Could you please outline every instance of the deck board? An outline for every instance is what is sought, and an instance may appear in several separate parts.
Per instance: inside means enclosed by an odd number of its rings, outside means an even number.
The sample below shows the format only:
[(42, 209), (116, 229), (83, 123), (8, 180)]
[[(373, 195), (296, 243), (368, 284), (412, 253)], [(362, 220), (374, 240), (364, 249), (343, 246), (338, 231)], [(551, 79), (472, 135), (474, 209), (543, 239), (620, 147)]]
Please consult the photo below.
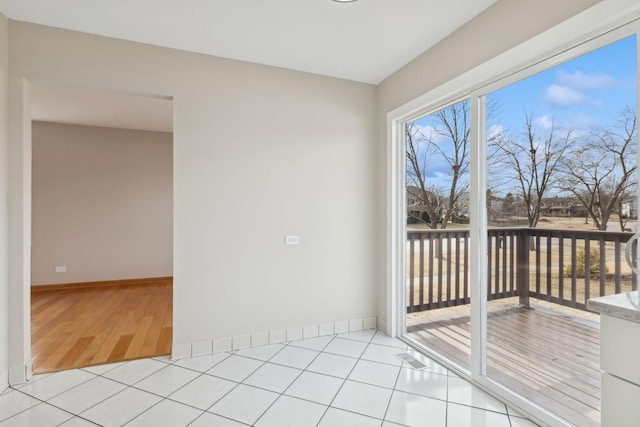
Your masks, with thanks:
[[(588, 427), (600, 425), (600, 363), (599, 358), (600, 332), (597, 324), (586, 321), (577, 322), (569, 316), (560, 315), (541, 308), (526, 308), (515, 305), (504, 304), (490, 309), (487, 318), (487, 371), (489, 376), (529, 399), (576, 425)], [(458, 308), (447, 313), (446, 309), (410, 315), (407, 321), (407, 335), (463, 368), (468, 368), (470, 364), (470, 323), (468, 310)]]

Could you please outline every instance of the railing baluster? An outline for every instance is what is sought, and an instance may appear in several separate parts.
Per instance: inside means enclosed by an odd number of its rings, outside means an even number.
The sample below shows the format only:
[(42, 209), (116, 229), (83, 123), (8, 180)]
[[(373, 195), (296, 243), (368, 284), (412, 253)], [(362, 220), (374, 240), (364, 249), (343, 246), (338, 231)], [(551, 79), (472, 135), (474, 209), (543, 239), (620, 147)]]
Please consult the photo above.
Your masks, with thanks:
[(564, 237), (561, 231), (558, 235), (558, 249), (559, 263), (558, 267), (559, 277), (559, 285), (558, 283), (559, 291), (559, 296), (560, 304), (564, 304)]
[(495, 273), (494, 278), (495, 276), (495, 287), (492, 293), (492, 298), (490, 299), (495, 299), (499, 293), (501, 284), (500, 277), (500, 259), (501, 251), (504, 251), (503, 245), (503, 241), (499, 238), (502, 237), (498, 234), (496, 237), (497, 241), (496, 243), (495, 264), (495, 270), (494, 268)]
[(515, 258), (515, 235), (510, 231), (509, 241), (510, 251), (510, 263), (509, 272), (510, 280), (508, 294), (510, 296), (515, 296), (515, 279), (517, 268)]
[(535, 293), (536, 297), (540, 297), (541, 287), (541, 250), (540, 246), (541, 242), (541, 237), (539, 233), (536, 233), (535, 239), (536, 249), (536, 279), (535, 289), (536, 289)]
[(419, 242), (420, 252), (421, 255), (419, 261), (420, 274), (419, 279), (419, 305), (421, 312), (424, 308), (424, 259), (425, 255), (424, 246), (424, 234), (421, 234)]
[(468, 252), (469, 244), (469, 235), (467, 234), (464, 239), (464, 300), (466, 305), (469, 300), (469, 287), (468, 289), (469, 284), (468, 280), (469, 268), (469, 250)]
[(591, 263), (590, 254), (590, 239), (588, 236), (585, 240), (584, 247), (585, 255), (584, 259), (585, 273), (584, 285), (585, 289), (585, 294), (584, 305), (590, 297), (591, 293), (590, 288), (590, 272), (591, 268), (590, 263)]
[[(577, 298), (577, 274), (575, 266), (576, 266), (577, 252), (577, 245), (576, 238), (575, 234), (571, 234), (571, 266), (574, 268), (571, 268), (571, 306), (574, 307), (576, 306)], [(564, 269), (561, 274), (564, 275)]]
[(450, 306), (451, 298), (451, 267), (452, 253), (451, 236), (448, 232), (446, 237), (447, 249), (447, 256), (446, 261), (447, 281), (446, 292), (447, 306)]
[(432, 236), (429, 240), (429, 259), (428, 261), (430, 274), (428, 278), (428, 287), (429, 285), (428, 292), (429, 308), (431, 309), (435, 308), (433, 304), (434, 304), (433, 298), (434, 276), (434, 268), (433, 264), (434, 252), (434, 240)]
[(488, 239), (488, 246), (487, 251), (488, 255), (487, 266), (487, 285), (488, 299), (491, 294), (492, 284), (492, 255), (495, 248), (494, 239), (490, 231)]
[[(615, 266), (615, 293), (621, 293), (621, 246), (620, 237), (616, 236), (614, 239)], [(605, 274), (604, 270), (602, 273)]]
[(409, 276), (409, 302), (410, 312), (412, 312), (415, 306), (414, 301), (414, 259), (415, 255), (414, 244), (414, 239), (412, 235), (410, 238), (410, 245)]
[(546, 286), (547, 290), (547, 300), (551, 302), (552, 292), (552, 236), (550, 232), (547, 235), (547, 262), (546, 266), (547, 278)]
[(606, 286), (605, 280), (606, 264), (606, 244), (604, 238), (604, 236), (600, 236), (599, 243), (599, 251), (600, 257), (599, 264), (600, 262), (599, 270), (600, 282), (600, 286), (599, 293), (600, 291), (600, 296), (604, 296), (606, 291), (605, 292)]
[(437, 241), (438, 250), (437, 248), (438, 264), (438, 270), (437, 291), (438, 289), (437, 298), (437, 307), (443, 307), (444, 305), (442, 300), (443, 272), (443, 256), (442, 249), (443, 251), (442, 239), (442, 235), (439, 235)]
[[(638, 278), (635, 272), (632, 271), (631, 276), (631, 290), (634, 291), (638, 289)], [(632, 244), (632, 260), (637, 260), (637, 240), (634, 240)]]
[(460, 298), (460, 275), (458, 274), (460, 271), (460, 238), (459, 233), (454, 233), (455, 243), (455, 295), (454, 297), (455, 305), (457, 305)]
[(507, 235), (504, 231), (501, 235), (502, 240), (503, 244), (502, 261), (502, 281), (501, 292), (498, 293), (502, 298), (506, 296), (507, 288), (507, 279), (508, 267), (507, 263), (508, 247)]

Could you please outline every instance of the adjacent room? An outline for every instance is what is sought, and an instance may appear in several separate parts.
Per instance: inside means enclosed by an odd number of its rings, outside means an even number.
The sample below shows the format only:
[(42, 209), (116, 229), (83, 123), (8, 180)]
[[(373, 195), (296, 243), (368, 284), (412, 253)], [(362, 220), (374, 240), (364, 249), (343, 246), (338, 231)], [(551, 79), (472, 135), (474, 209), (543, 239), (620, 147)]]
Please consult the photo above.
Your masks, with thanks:
[(32, 90), (32, 158), (31, 349), (34, 373), (41, 373), (146, 357), (168, 355), (171, 349), (172, 331), (173, 176), (172, 103), (170, 99), (41, 84), (34, 84)]

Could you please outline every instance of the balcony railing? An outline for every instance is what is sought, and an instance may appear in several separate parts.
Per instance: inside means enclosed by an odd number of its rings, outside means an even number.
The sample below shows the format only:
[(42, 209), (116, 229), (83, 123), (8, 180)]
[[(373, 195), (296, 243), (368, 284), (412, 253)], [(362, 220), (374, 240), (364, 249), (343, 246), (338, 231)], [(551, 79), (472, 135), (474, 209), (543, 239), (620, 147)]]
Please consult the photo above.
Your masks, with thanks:
[[(488, 300), (518, 296), (521, 305), (529, 306), (529, 298), (536, 298), (586, 311), (586, 301), (590, 298), (637, 289), (637, 278), (622, 261), (624, 245), (634, 234), (627, 232), (565, 230), (530, 228), (497, 228), (488, 230)], [(469, 230), (457, 229), (408, 231), (407, 250), (407, 313), (466, 304), (470, 303), (470, 282), (474, 279), (469, 277)], [(634, 243), (633, 252), (634, 260), (637, 248)]]

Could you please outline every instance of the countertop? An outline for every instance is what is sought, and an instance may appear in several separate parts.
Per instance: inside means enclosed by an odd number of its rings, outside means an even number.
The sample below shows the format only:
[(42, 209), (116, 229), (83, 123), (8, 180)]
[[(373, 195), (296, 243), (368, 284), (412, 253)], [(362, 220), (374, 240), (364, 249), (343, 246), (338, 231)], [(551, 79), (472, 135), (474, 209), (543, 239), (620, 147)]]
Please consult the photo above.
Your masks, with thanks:
[(587, 302), (587, 308), (600, 313), (622, 319), (640, 323), (640, 305), (638, 291), (634, 291), (632, 292), (624, 293), (589, 299)]

